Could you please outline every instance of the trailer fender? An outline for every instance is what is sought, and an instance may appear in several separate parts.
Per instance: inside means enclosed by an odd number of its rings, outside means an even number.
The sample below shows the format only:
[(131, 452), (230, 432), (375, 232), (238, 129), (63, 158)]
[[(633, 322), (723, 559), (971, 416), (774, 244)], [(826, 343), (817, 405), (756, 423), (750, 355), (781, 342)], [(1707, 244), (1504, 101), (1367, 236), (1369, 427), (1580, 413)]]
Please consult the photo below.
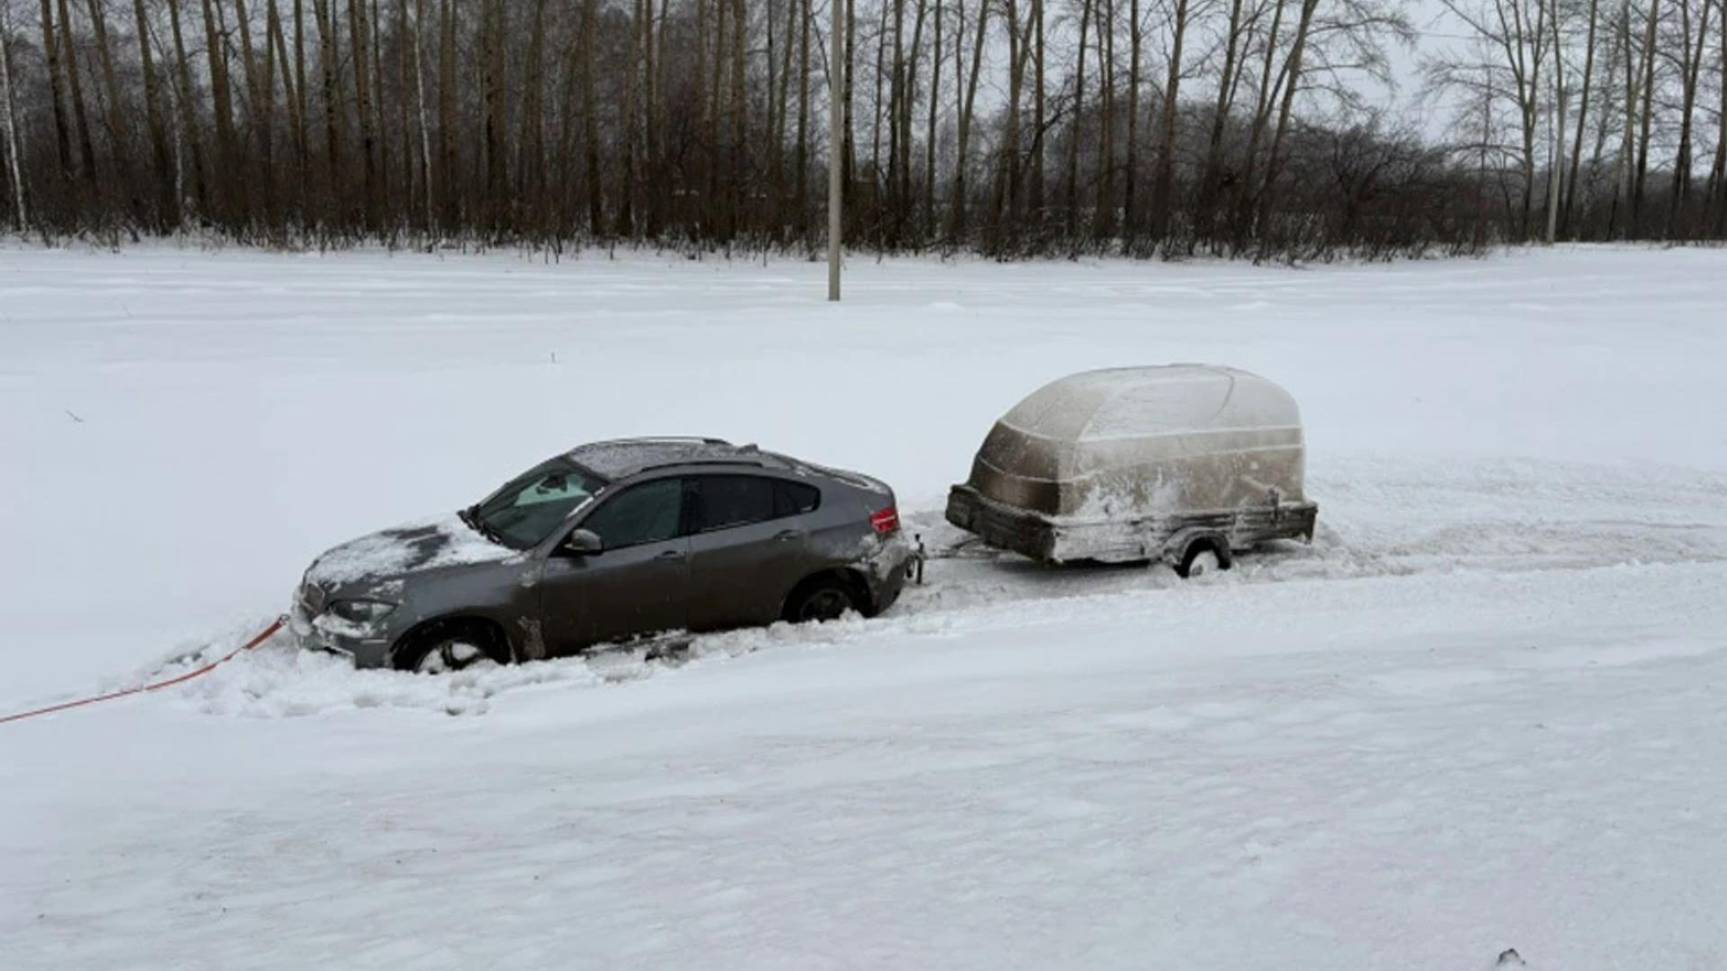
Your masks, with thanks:
[(1215, 529), (1200, 527), (1191, 527), (1174, 532), (1164, 546), (1163, 559), (1173, 565), (1184, 564), (1191, 552), (1198, 548), (1208, 547), (1214, 551), (1222, 568), (1229, 569), (1232, 564), (1233, 557), (1231, 544), (1227, 535)]

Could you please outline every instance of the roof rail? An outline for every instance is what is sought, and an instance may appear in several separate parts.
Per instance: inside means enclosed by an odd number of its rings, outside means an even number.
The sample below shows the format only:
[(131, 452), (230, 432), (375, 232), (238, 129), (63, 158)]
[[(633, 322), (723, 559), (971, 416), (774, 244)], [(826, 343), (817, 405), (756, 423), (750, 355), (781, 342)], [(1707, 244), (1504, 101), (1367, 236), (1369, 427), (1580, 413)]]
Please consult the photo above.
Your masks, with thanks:
[(766, 468), (765, 463), (759, 460), (717, 457), (695, 457), (680, 461), (650, 464), (642, 466), (635, 470), (634, 474), (661, 469), (697, 465), (712, 465)]
[(662, 443), (669, 444), (704, 444), (731, 447), (731, 442), (720, 438), (700, 436), (639, 436), (613, 439), (584, 443), (578, 447), (608, 445)]

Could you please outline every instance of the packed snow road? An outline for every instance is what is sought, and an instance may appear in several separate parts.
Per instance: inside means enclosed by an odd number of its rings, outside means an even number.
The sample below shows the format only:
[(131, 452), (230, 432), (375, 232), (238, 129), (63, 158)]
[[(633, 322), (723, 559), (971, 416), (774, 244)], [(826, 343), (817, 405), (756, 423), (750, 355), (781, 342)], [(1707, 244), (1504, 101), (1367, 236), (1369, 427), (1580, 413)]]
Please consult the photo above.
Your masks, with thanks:
[(1274, 377), (1303, 404), (1322, 530), (1312, 546), (1282, 545), (1196, 584), (1156, 567), (1051, 570), (1015, 560), (945, 559), (883, 619), (703, 636), (681, 657), (651, 661), (632, 653), (430, 677), (363, 671), (273, 645), (174, 692), (0, 728), (0, 967), (1231, 967), (1486, 967), (1509, 946), (1538, 968), (1713, 968), (1727, 961), (1727, 775), (1727, 425), (1722, 252), (1582, 249), (1473, 262), (1291, 270), (1220, 265), (859, 263), (841, 308), (820, 303), (820, 267), (591, 259), (554, 265), (511, 257), (280, 256), (148, 249), (118, 255), (0, 249), (0, 434), (11, 461), (0, 479), (2, 712), (184, 668), (175, 657), (234, 642), (278, 609), (312, 554), (355, 533), (468, 503), (518, 466), (587, 438), (691, 431), (751, 440), (886, 477), (932, 545), (951, 542), (938, 507), (996, 413), (1048, 377), (1086, 367), (1174, 360), (1222, 360)]

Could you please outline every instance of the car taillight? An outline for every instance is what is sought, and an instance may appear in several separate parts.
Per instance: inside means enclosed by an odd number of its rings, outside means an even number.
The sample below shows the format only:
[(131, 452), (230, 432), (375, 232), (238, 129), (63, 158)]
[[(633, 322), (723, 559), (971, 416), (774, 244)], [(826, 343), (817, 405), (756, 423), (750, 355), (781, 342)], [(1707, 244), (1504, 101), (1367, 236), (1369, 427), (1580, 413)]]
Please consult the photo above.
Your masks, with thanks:
[(896, 506), (891, 505), (870, 515), (870, 522), (876, 533), (880, 536), (887, 536), (897, 532), (900, 528), (899, 514)]

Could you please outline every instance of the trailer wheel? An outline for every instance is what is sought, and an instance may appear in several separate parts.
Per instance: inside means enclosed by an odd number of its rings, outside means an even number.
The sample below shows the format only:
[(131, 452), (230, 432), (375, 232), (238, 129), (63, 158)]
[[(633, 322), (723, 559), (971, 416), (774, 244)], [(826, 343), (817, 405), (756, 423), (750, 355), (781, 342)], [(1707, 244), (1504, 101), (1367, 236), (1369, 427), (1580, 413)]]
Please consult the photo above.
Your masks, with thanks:
[(1229, 569), (1231, 564), (1227, 553), (1221, 553), (1214, 542), (1207, 540), (1198, 540), (1188, 545), (1181, 560), (1175, 565), (1175, 570), (1179, 576), (1185, 579), (1196, 578)]

